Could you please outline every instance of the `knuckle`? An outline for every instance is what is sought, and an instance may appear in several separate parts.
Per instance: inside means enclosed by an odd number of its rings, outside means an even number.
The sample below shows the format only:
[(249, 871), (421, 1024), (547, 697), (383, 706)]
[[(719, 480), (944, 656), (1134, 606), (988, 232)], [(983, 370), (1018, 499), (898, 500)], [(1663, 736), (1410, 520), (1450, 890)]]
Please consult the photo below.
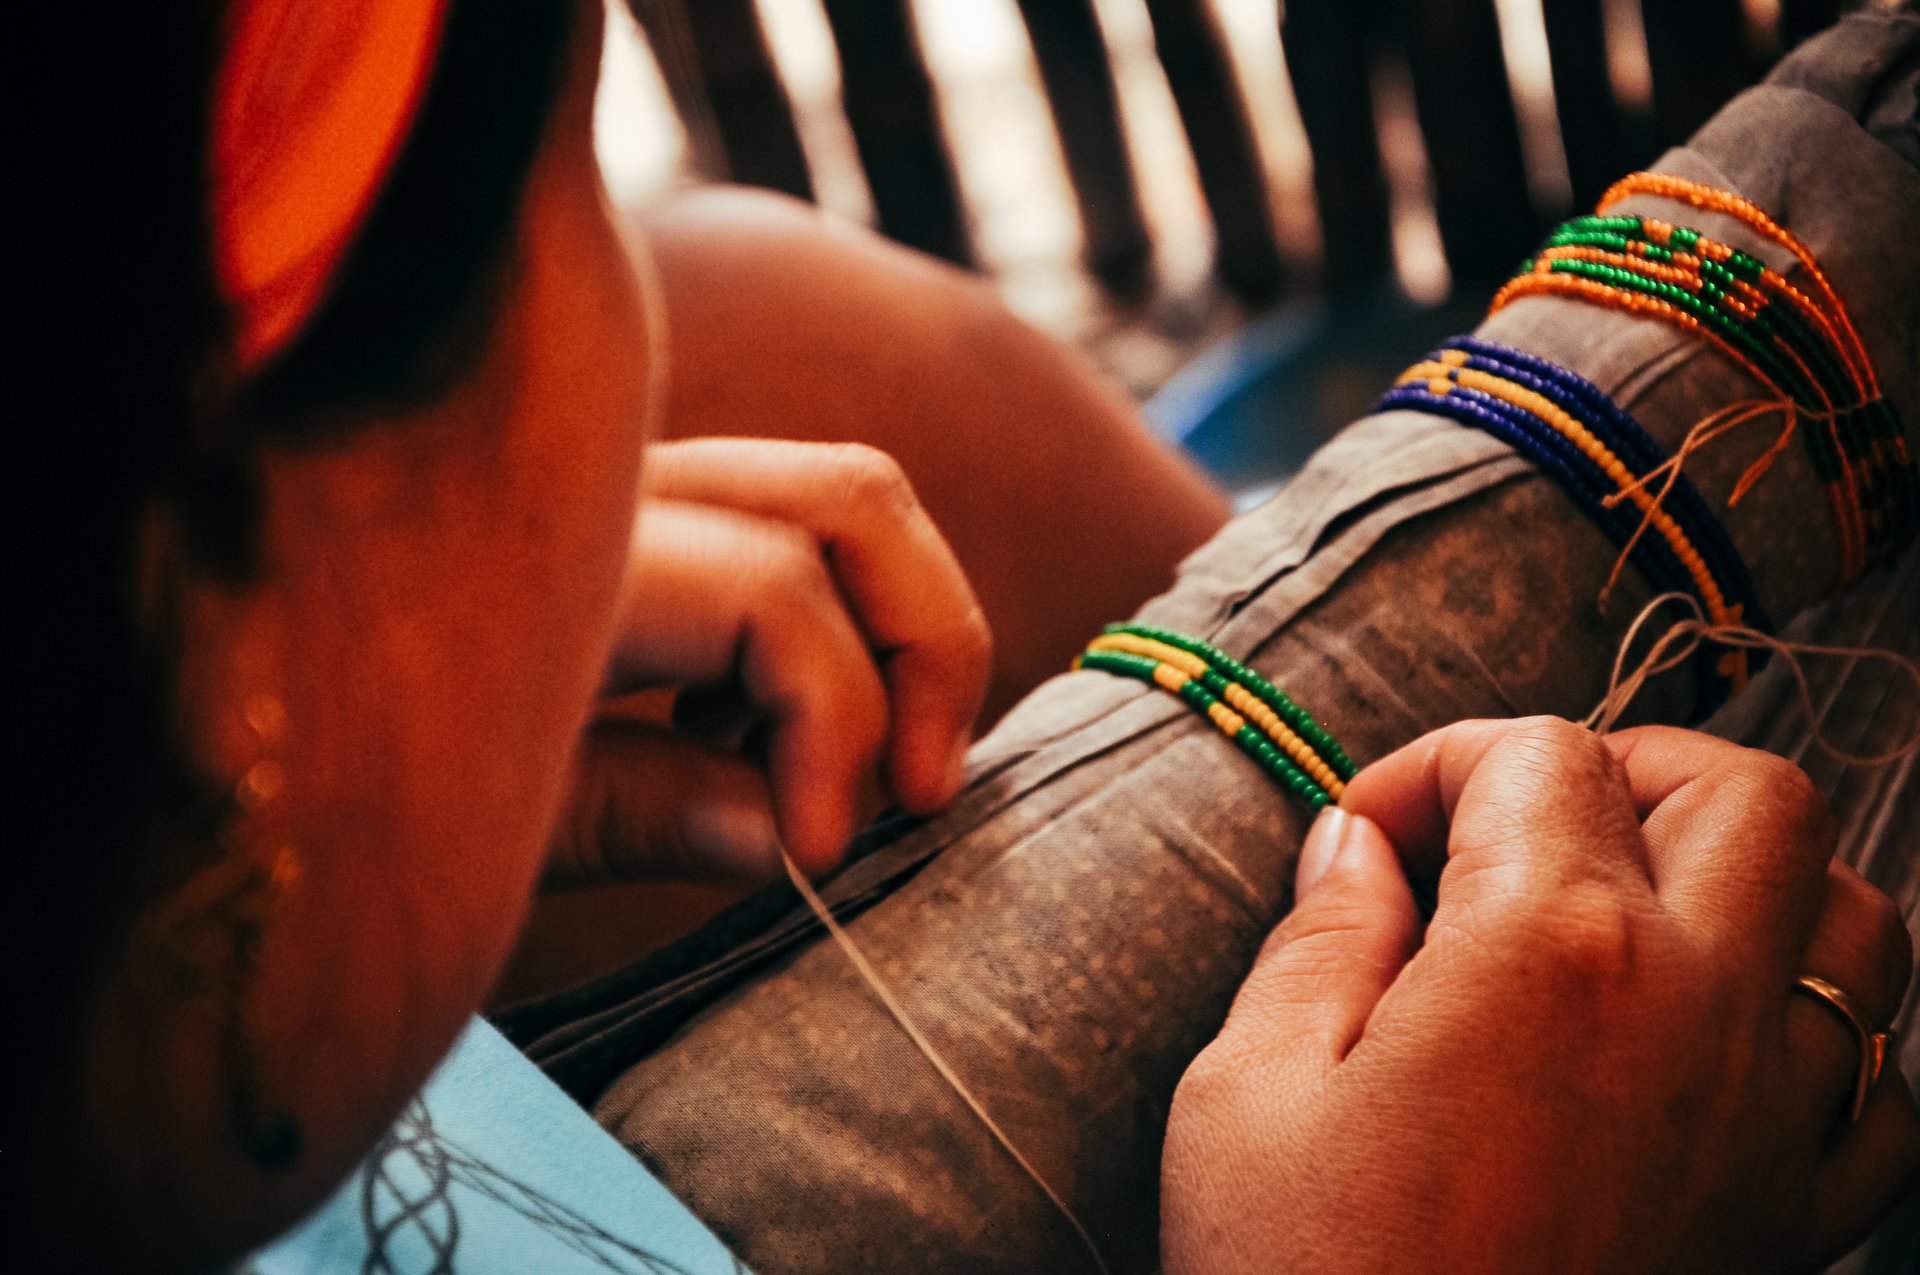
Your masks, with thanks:
[(1608, 785), (1622, 782), (1624, 773), (1617, 759), (1598, 735), (1572, 722), (1557, 717), (1539, 717), (1525, 720), (1516, 726), (1506, 744), (1507, 762), (1516, 771), (1563, 789), (1569, 776), (1605, 781)]
[(1872, 886), (1862, 882), (1863, 896), (1861, 935), (1873, 955), (1880, 985), (1890, 1002), (1898, 1001), (1913, 973), (1913, 948), (1912, 937), (1899, 906), (1887, 894)]
[(1778, 854), (1823, 862), (1831, 858), (1838, 838), (1829, 803), (1804, 770), (1788, 760), (1757, 750), (1741, 749), (1738, 757), (1704, 782), (1694, 807), (1697, 813), (1731, 829), (1737, 828), (1764, 835), (1767, 848)]
[(1574, 883), (1559, 885), (1550, 895), (1508, 896), (1482, 912), (1482, 932), (1486, 941), (1516, 962), (1535, 969), (1557, 987), (1598, 991), (1630, 982), (1637, 967), (1637, 919), (1624, 901), (1599, 885)]
[(1830, 819), (1825, 798), (1805, 771), (1794, 763), (1770, 753), (1749, 749), (1741, 762), (1747, 791), (1764, 797), (1770, 807), (1817, 825)]
[(1319, 985), (1320, 981), (1334, 978), (1351, 969), (1355, 952), (1365, 950), (1366, 940), (1379, 923), (1374, 910), (1365, 900), (1345, 900), (1314, 907), (1310, 920), (1300, 920), (1307, 909), (1297, 909), (1283, 925), (1273, 959), (1281, 963), (1292, 983)]
[(771, 600), (785, 607), (800, 605), (812, 608), (832, 592), (831, 577), (817, 542), (799, 529), (782, 524), (768, 524), (759, 544), (759, 570)]
[(832, 462), (838, 474), (841, 496), (852, 508), (903, 518), (918, 510), (919, 502), (902, 468), (891, 455), (865, 443), (840, 443), (832, 445)]
[(1825, 812), (1825, 799), (1804, 769), (1792, 762), (1770, 753), (1752, 749), (1748, 757), (1748, 764), (1752, 767), (1756, 780), (1782, 804), (1798, 810)]
[(977, 603), (971, 605), (955, 627), (953, 638), (954, 656), (959, 659), (983, 667), (991, 664), (994, 651), (993, 635), (983, 610)]
[(1515, 737), (1526, 745), (1543, 755), (1564, 762), (1579, 764), (1613, 766), (1613, 755), (1597, 734), (1567, 719), (1550, 716), (1543, 716), (1523, 720), (1515, 729)]
[(1249, 1065), (1255, 1058), (1230, 1022), (1227, 1028), (1196, 1057), (1179, 1079), (1172, 1101), (1172, 1110), (1185, 1119), (1202, 1113), (1215, 1118), (1247, 1101), (1249, 1094)]

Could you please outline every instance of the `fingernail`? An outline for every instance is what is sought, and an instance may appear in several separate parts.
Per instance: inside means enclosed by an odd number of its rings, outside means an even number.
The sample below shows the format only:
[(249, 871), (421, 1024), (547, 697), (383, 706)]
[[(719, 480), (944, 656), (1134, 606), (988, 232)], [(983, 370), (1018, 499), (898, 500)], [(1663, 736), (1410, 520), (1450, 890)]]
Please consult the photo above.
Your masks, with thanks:
[(1325, 875), (1348, 840), (1353, 821), (1348, 812), (1335, 804), (1324, 807), (1312, 826), (1303, 844), (1296, 868), (1295, 895), (1297, 900), (1306, 896)]
[(696, 865), (724, 875), (754, 881), (766, 881), (780, 874), (781, 843), (772, 813), (758, 804), (723, 801), (711, 801), (692, 804), (683, 817), (683, 833), (690, 860)]

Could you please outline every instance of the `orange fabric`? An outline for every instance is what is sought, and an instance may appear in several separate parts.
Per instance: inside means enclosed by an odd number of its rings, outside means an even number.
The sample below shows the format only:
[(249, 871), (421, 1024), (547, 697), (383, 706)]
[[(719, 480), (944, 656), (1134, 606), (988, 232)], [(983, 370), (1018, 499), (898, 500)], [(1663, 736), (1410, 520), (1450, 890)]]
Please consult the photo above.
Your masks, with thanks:
[(321, 302), (329, 280), (376, 197), (401, 147), (430, 77), (444, 17), (444, 0), (236, 0), (229, 19), (227, 51), (216, 88), (212, 125), (210, 174), (214, 261), (219, 285), (234, 314), (236, 354), (242, 368), (253, 367), (285, 345)]

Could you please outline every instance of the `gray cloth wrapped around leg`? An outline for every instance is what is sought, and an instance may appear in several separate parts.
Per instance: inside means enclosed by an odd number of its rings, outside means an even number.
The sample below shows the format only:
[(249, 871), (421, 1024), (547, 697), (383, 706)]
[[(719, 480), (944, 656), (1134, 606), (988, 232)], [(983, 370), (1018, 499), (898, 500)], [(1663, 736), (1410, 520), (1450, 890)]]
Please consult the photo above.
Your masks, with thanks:
[[(1216, 1029), (1259, 944), (1286, 908), (1305, 817), (1249, 762), (1172, 697), (1095, 672), (1044, 685), (974, 750), (969, 787), (949, 811), (862, 858), (822, 891), (911, 1015), (1092, 1234), (1113, 1270), (1156, 1267), (1158, 1147), (1177, 1078)], [(1092, 1264), (1076, 1233), (920, 1054), (813, 920), (784, 901), (756, 904), (644, 973), (508, 1027), (565, 1083), (598, 1096), (594, 1113), (759, 1271), (1086, 1269)], [(1232, 522), (1139, 617), (1202, 636), (1247, 660), (1322, 718), (1360, 762), (1460, 717), (1585, 713), (1602, 694), (1618, 640), (1651, 592), (1630, 572), (1603, 614), (1596, 605), (1617, 551), (1553, 486), (1493, 438), (1423, 414), (1383, 413), (1350, 426), (1274, 501)], [(1920, 417), (1920, 174), (1883, 130), (1920, 52), (1920, 20), (1879, 15), (1853, 19), (1801, 51), (1771, 83), (1745, 94), (1659, 167), (1745, 194), (1810, 243), (1850, 308), (1910, 437)], [(1524, 299), (1491, 318), (1481, 335), (1556, 360), (1605, 388), (1669, 449), (1710, 410), (1761, 391), (1718, 353), (1658, 323), (1559, 299)], [(1820, 604), (1835, 573), (1835, 538), (1818, 484), (1797, 444), (1725, 520), (1769, 611), (1784, 621)], [(1853, 851), (1913, 897), (1914, 784), (1912, 763), (1870, 775), (1830, 774)], [(1912, 559), (1806, 619), (1912, 649), (1919, 619)], [(1695, 456), (1687, 472), (1716, 509), (1773, 433), (1761, 423)], [(1828, 721), (1865, 738), (1916, 711), (1886, 699), (1855, 723), (1847, 704), (1892, 693), (1855, 667), (1829, 675)], [(1695, 225), (1790, 272), (1793, 263), (1728, 219), (1638, 199), (1627, 206)], [(1636, 706), (1641, 719), (1681, 720), (1692, 693), (1684, 671), (1652, 682)], [(1780, 696), (1778, 666), (1728, 709), (1728, 720)], [(1800, 747), (1771, 710), (1744, 725), (1773, 748)]]

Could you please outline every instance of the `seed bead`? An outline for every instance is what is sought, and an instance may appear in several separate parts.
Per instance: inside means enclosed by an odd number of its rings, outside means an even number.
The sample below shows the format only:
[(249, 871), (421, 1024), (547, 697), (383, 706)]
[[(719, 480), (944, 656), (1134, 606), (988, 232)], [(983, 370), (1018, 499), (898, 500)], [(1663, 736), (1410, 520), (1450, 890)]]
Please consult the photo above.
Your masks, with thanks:
[(1090, 648), (1074, 660), (1075, 669), (1101, 671), (1147, 682), (1175, 696), (1204, 717), (1282, 787), (1315, 811), (1331, 801), (1325, 789), (1249, 726), (1246, 721), (1207, 690), (1203, 684), (1173, 665), (1128, 651)]
[(1260, 674), (1208, 643), (1178, 632), (1148, 625), (1117, 624), (1108, 626), (1107, 633), (1131, 633), (1161, 641), (1201, 657), (1226, 676), (1241, 683), (1271, 706), (1275, 712), (1318, 751), (1341, 778), (1349, 780), (1358, 769), (1337, 742), (1312, 716)]
[(1108, 633), (1094, 640), (1088, 649), (1126, 652), (1162, 662), (1201, 682), (1209, 691), (1255, 723), (1297, 765), (1338, 799), (1345, 785), (1324, 759), (1270, 708), (1238, 682), (1225, 677), (1200, 657), (1167, 643), (1129, 633)]

